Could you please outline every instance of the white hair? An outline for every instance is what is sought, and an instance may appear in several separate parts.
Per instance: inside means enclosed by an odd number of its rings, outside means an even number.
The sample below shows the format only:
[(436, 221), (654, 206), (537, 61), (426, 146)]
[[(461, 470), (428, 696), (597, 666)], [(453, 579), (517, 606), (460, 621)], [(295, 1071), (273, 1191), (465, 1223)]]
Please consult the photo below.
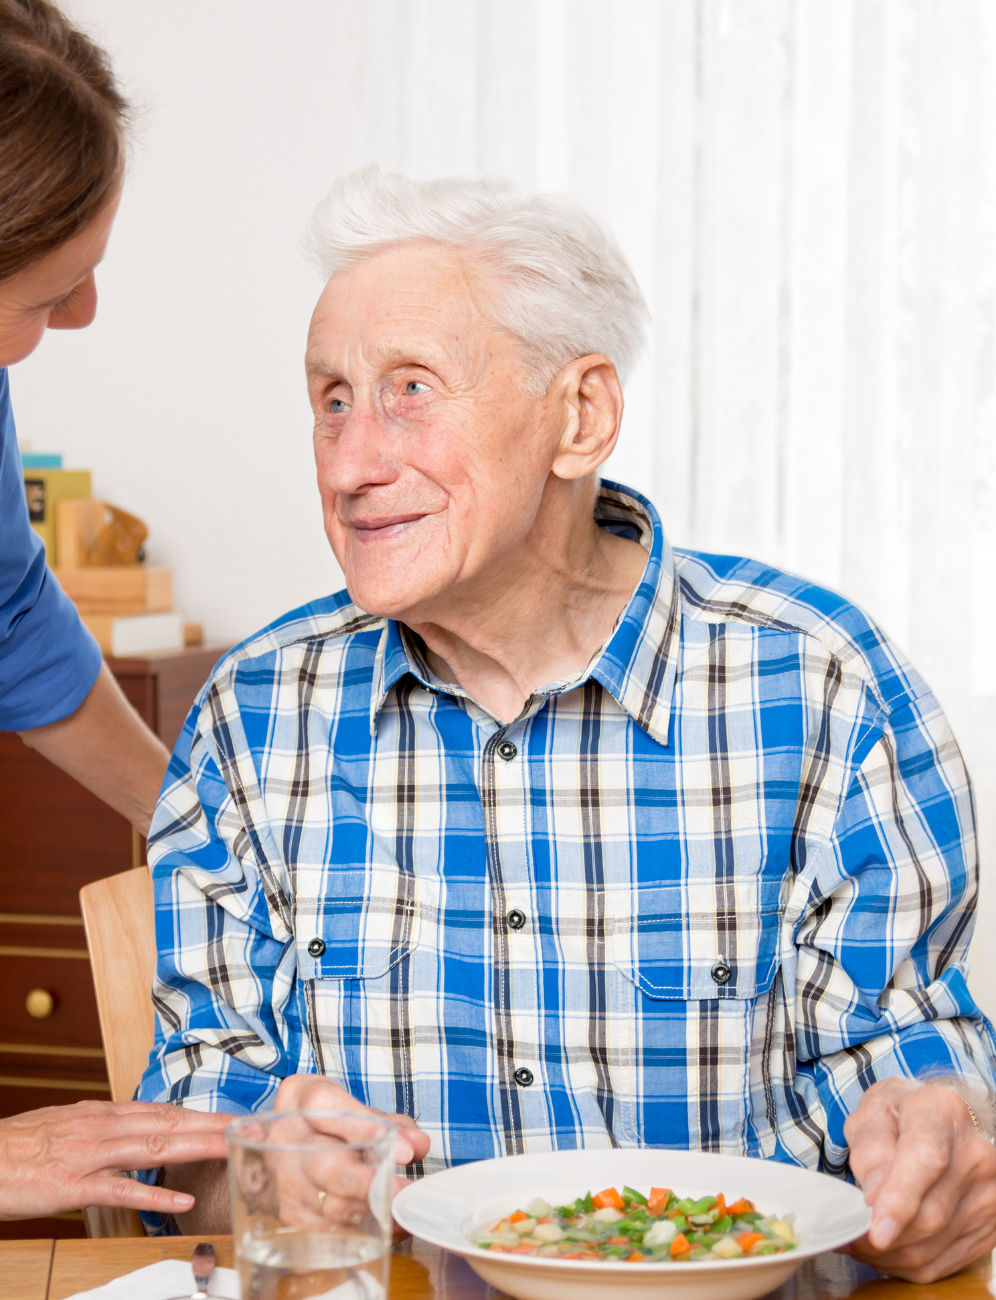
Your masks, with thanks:
[(316, 208), (303, 244), (326, 280), (375, 253), (409, 244), (430, 243), (466, 250), (481, 259), (497, 278), (500, 288), (488, 305), (490, 320), (522, 341), (531, 384), (541, 394), (569, 361), (593, 353), (610, 358), (624, 383), (643, 350), (649, 313), (632, 271), (612, 235), (574, 199), (562, 194), (527, 195), (508, 179), (459, 177), (420, 181), (370, 165), (338, 178), (327, 196)]

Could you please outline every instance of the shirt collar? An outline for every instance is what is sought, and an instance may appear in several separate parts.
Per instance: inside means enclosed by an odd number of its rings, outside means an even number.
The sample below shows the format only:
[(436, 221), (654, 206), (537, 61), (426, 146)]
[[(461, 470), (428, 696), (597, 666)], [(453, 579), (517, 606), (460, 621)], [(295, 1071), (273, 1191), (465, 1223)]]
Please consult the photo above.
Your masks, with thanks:
[[(676, 673), (680, 624), (680, 607), (673, 553), (653, 504), (636, 491), (604, 479), (601, 483), (594, 516), (601, 527), (641, 543), (650, 554), (643, 576), (606, 643), (580, 673), (542, 690), (541, 695), (563, 694), (591, 678), (599, 682), (652, 738), (665, 746), (668, 741), (670, 711)], [(437, 680), (422, 661), (403, 625), (389, 618), (378, 648), (371, 700), (371, 732), (375, 731), (377, 718), (389, 690), (408, 673), (430, 689), (452, 693), (452, 688)]]

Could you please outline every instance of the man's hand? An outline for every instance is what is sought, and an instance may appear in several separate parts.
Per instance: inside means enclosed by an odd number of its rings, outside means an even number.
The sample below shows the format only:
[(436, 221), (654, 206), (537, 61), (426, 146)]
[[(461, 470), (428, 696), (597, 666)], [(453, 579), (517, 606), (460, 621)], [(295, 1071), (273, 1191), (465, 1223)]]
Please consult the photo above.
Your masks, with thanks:
[[(399, 1129), (395, 1153), (396, 1163), (404, 1165), (421, 1158), (428, 1150), (430, 1139), (406, 1115), (389, 1115), (379, 1110), (365, 1107), (334, 1081), (319, 1075), (294, 1075), (287, 1078), (280, 1084), (274, 1100), (272, 1111), (328, 1110), (346, 1110), (391, 1120)], [(185, 1235), (232, 1232), (227, 1170), (224, 1163), (208, 1164), (171, 1171), (167, 1179), (169, 1185), (196, 1193), (198, 1204), (192, 1213), (177, 1217), (178, 1226)], [(395, 1192), (405, 1186), (405, 1179), (395, 1178)]]
[(225, 1158), (224, 1128), (233, 1116), (203, 1113), (167, 1104), (121, 1103), (89, 1101), (67, 1106), (46, 1108), (0, 1120), (0, 1219), (19, 1219), (75, 1211), (87, 1206), (114, 1206), (176, 1214), (190, 1209), (195, 1198), (165, 1188), (151, 1187), (120, 1175), (127, 1170), (156, 1168), (168, 1164)]
[(975, 1127), (964, 1098), (952, 1087), (940, 1082), (919, 1083), (895, 1078), (873, 1084), (844, 1126), (853, 1171), (874, 1213), (869, 1233), (849, 1248), (851, 1254), (881, 1271), (914, 1282), (926, 1283), (949, 1275), (996, 1247), (996, 1149)]
[[(274, 1111), (327, 1110), (346, 1110), (388, 1119), (398, 1128), (395, 1153), (396, 1164), (406, 1165), (423, 1157), (429, 1149), (430, 1138), (418, 1128), (414, 1120), (404, 1114), (389, 1114), (374, 1108), (365, 1107), (335, 1082), (323, 1076), (313, 1075), (295, 1075), (285, 1079), (279, 1087), (273, 1107)], [(404, 1179), (397, 1179), (398, 1189), (406, 1184)]]

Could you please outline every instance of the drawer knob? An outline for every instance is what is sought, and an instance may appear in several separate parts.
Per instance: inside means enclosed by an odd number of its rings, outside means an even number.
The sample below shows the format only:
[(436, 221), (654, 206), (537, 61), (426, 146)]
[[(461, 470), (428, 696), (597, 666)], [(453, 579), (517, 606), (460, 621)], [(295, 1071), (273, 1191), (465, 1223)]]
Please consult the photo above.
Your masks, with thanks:
[(25, 1002), (26, 1010), (30, 1016), (36, 1019), (44, 1019), (50, 1016), (54, 1009), (54, 999), (50, 992), (36, 987), (28, 993)]

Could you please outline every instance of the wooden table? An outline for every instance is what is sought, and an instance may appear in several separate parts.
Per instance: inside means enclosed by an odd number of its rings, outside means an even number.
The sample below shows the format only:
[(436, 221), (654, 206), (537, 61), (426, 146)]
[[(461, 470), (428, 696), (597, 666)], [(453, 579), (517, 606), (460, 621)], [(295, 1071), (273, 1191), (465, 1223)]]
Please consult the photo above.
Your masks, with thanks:
[[(177, 1258), (189, 1260), (197, 1238), (175, 1237), (150, 1239), (123, 1238), (119, 1239), (0, 1242), (0, 1294), (4, 1300), (61, 1300), (158, 1260)], [(987, 1286), (992, 1268), (989, 1256), (953, 1278), (919, 1287), (884, 1277), (842, 1255), (827, 1254), (805, 1263), (793, 1279), (771, 1294), (771, 1300), (935, 1300), (993, 1300)], [(411, 1239), (396, 1249), (392, 1262), (390, 1300), (501, 1300), (501, 1294), (482, 1282), (463, 1260)], [(233, 1266), (231, 1237), (212, 1237), (221, 1267)]]

